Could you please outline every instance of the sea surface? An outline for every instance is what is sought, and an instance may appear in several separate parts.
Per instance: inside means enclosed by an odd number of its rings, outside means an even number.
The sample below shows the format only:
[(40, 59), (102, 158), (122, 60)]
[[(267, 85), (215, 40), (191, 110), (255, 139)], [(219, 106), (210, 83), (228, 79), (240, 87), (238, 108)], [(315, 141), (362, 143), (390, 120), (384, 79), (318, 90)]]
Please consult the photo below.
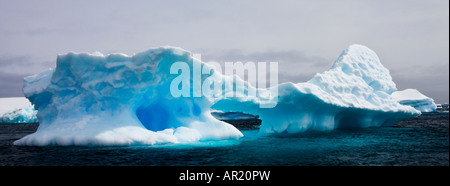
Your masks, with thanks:
[(58, 146), (36, 147), (11, 145), (14, 141), (26, 135), (34, 132), (39, 124), (0, 124), (0, 165), (5, 166), (70, 166), (91, 165), (112, 166), (116, 165), (135, 166), (187, 166), (201, 166), (205, 165), (220, 166), (356, 166), (449, 166), (449, 144), (448, 111), (447, 113), (431, 114), (421, 116), (398, 124), (393, 127), (358, 129), (340, 129), (324, 132), (310, 132), (295, 134), (269, 135), (260, 135), (257, 128), (248, 127), (241, 130), (245, 136), (238, 140), (207, 141), (186, 145), (127, 146), (91, 147), (76, 146), (62, 147)]

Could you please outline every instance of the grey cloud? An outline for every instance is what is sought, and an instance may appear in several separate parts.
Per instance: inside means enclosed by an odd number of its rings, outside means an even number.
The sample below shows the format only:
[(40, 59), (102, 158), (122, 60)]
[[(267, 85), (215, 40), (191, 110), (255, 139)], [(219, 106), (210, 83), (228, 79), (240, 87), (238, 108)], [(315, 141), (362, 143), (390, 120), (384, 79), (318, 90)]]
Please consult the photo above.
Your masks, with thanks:
[(383, 64), (390, 69), (398, 87), (415, 88), (422, 92), (433, 91), (439, 88), (445, 91), (440, 97), (446, 97), (448, 93), (448, 81), (435, 81), (448, 79), (448, 33), (449, 29), (448, 0), (425, 1), (421, 0), (373, 1), (350, 0), (338, 1), (331, 0), (315, 1), (153, 1), (59, 1), (53, 0), (31, 1), (1, 0), (0, 5), (0, 51), (8, 55), (0, 55), (0, 73), (26, 74), (37, 73), (47, 68), (54, 67), (56, 55), (72, 51), (80, 52), (111, 51), (131, 54), (155, 47), (169, 45), (181, 47), (194, 52), (201, 51), (204, 61), (275, 61), (279, 62), (279, 82), (287, 81), (300, 82), (309, 80), (314, 74), (327, 70), (345, 47), (354, 43), (363, 44), (374, 50), (382, 60)]
[(10, 55), (0, 55), (0, 73), (7, 73), (24, 74), (28, 75), (36, 73), (38, 73), (43, 70), (54, 67), (56, 63), (55, 62), (55, 61), (50, 60), (46, 60), (42, 58), (36, 57), (29, 55), (20, 55), (16, 56)]
[(446, 78), (426, 77), (408, 76), (410, 77), (404, 76), (393, 76), (393, 80), (397, 85), (397, 90), (402, 90), (410, 88), (418, 89), (423, 94), (434, 99), (436, 103), (441, 103), (448, 102), (449, 98), (449, 89), (448, 85), (449, 83), (448, 74)]
[(440, 63), (442, 64), (430, 65), (418, 65), (410, 66), (406, 65), (401, 69), (391, 69), (390, 71), (394, 81), (397, 85), (397, 89), (400, 90), (411, 88), (418, 89), (422, 93), (429, 97), (433, 98), (437, 103), (441, 103), (448, 102), (449, 98), (449, 78), (448, 63)]
[(16, 55), (18, 56), (2, 54), (4, 55), (0, 55), (0, 97), (10, 97), (23, 96), (22, 88), (23, 84), (23, 78), (27, 76), (35, 74), (41, 72), (42, 70), (50, 68), (54, 66), (54, 62), (46, 61), (42, 61), (42, 59), (37, 58), (30, 55)]
[(31, 63), (29, 59), (30, 59), (30, 57), (26, 55), (16, 56), (12, 56), (8, 55), (10, 56), (0, 56), (0, 67), (2, 67), (10, 65), (12, 63), (20, 63), (22, 64)]
[(22, 75), (7, 73), (0, 73), (0, 97), (23, 97), (22, 87), (23, 85), (23, 78), (27, 75)]
[(291, 50), (270, 50), (262, 52), (245, 52), (239, 49), (232, 49), (227, 51), (210, 55), (210, 54), (206, 53), (206, 58), (213, 58), (220, 61), (266, 61), (289, 62), (287, 63), (296, 62), (302, 63), (307, 62), (314, 62), (315, 64), (320, 66), (326, 64), (323, 58), (315, 56), (308, 56), (299, 51)]
[(206, 53), (202, 54), (202, 60), (204, 61), (229, 62), (278, 62), (279, 76), (279, 82), (285, 82), (280, 80), (296, 82), (300, 82), (308, 80), (315, 74), (323, 71), (327, 69), (332, 65), (333, 61), (317, 56), (308, 56), (303, 53), (299, 51), (291, 50), (273, 50), (261, 52), (245, 52), (242, 50), (237, 49), (233, 49), (219, 53)]

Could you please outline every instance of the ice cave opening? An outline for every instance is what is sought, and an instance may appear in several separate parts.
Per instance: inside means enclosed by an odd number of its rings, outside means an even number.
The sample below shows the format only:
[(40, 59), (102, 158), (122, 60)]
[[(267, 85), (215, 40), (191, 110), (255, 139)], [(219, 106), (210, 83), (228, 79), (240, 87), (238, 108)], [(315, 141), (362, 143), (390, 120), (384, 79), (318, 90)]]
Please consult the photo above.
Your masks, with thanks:
[(136, 109), (136, 115), (139, 120), (145, 128), (151, 131), (160, 131), (164, 130), (168, 128), (176, 128), (179, 126), (173, 126), (177, 124), (170, 122), (171, 121), (167, 118), (170, 118), (170, 112), (164, 106), (159, 103), (158, 103), (147, 106), (142, 106)]

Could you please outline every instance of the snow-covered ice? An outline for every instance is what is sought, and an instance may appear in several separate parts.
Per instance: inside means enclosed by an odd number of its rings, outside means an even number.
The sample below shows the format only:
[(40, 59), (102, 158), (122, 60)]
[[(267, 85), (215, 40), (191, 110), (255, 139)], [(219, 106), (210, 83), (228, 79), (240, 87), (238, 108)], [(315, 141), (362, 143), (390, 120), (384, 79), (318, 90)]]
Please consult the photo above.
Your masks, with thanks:
[(328, 71), (316, 74), (310, 81), (303, 83), (284, 83), (271, 88), (267, 91), (278, 91), (277, 104), (275, 108), (262, 109), (258, 107), (255, 100), (246, 101), (241, 99), (225, 99), (219, 101), (211, 108), (224, 111), (240, 111), (259, 115), (262, 122), (259, 132), (266, 133), (290, 133), (303, 132), (309, 130), (330, 130), (349, 127), (356, 128), (389, 126), (401, 120), (419, 115), (421, 113), (411, 107), (400, 104), (390, 95), (396, 90), (396, 86), (391, 77), (388, 70), (381, 64), (375, 52), (362, 45), (352, 45), (344, 50)]
[(430, 98), (424, 95), (417, 90), (415, 89), (404, 89), (406, 90), (398, 91), (392, 93), (392, 96), (395, 100), (404, 105), (409, 105), (422, 112), (432, 112), (436, 111), (437, 106), (432, 98)]
[[(241, 132), (231, 125), (218, 120), (211, 115), (211, 108), (223, 111), (242, 112), (259, 115), (262, 122), (260, 133), (291, 133), (312, 130), (330, 130), (342, 127), (368, 127), (389, 126), (400, 120), (419, 115), (420, 112), (409, 106), (405, 106), (397, 102), (391, 95), (396, 89), (388, 70), (382, 66), (375, 52), (364, 46), (351, 44), (340, 56), (329, 70), (314, 76), (310, 81), (303, 83), (285, 83), (265, 89), (256, 88), (236, 76), (225, 76), (199, 60), (191, 57), (190, 53), (182, 49), (173, 47), (162, 47), (153, 49), (130, 56), (123, 54), (104, 54), (70, 53), (58, 56), (56, 69), (50, 69), (39, 74), (25, 78), (24, 85), (24, 94), (36, 107), (40, 124), (36, 132), (14, 142), (15, 145), (134, 145), (168, 143), (186, 143), (204, 140), (238, 139), (243, 136)], [(210, 74), (202, 74), (198, 78), (202, 81), (223, 82), (225, 87), (240, 84), (246, 85), (244, 90), (226, 89), (215, 89), (206, 96), (173, 96), (169, 90), (178, 88), (170, 85), (172, 81), (193, 82), (196, 77), (173, 75), (171, 66), (177, 62), (185, 62), (193, 74), (198, 73), (194, 67), (211, 68)], [(227, 97), (214, 95), (226, 95), (230, 92), (236, 96), (251, 91), (257, 92), (256, 96), (241, 96)], [(189, 87), (187, 94), (194, 95), (198, 93), (194, 86)], [(276, 106), (273, 108), (264, 108), (264, 105)]]

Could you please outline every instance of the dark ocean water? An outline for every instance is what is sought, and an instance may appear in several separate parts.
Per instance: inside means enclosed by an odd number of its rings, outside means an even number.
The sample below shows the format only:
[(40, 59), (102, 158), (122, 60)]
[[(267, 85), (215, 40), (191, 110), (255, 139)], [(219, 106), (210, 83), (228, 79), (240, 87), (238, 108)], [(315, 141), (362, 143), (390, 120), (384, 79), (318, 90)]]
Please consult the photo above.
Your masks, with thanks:
[[(449, 140), (448, 117), (448, 115), (429, 115), (420, 119), (407, 121), (407, 127), (400, 125), (394, 127), (359, 129), (345, 130), (341, 129), (325, 132), (309, 132), (297, 134), (269, 135), (260, 135), (257, 129), (243, 130), (244, 137), (239, 140), (235, 140), (200, 142), (188, 145), (125, 146), (117, 147), (57, 147), (53, 146), (45, 147), (12, 146), (14, 141), (36, 130), (38, 124), (0, 124), (0, 165), (31, 165), (36, 166), (59, 165), (141, 165), (145, 166), (160, 165), (193, 165), (260, 166), (284, 165), (291, 166), (373, 166), (449, 166)], [(440, 118), (441, 125), (437, 127), (427, 127), (426, 123), (432, 121), (436, 116)]]

